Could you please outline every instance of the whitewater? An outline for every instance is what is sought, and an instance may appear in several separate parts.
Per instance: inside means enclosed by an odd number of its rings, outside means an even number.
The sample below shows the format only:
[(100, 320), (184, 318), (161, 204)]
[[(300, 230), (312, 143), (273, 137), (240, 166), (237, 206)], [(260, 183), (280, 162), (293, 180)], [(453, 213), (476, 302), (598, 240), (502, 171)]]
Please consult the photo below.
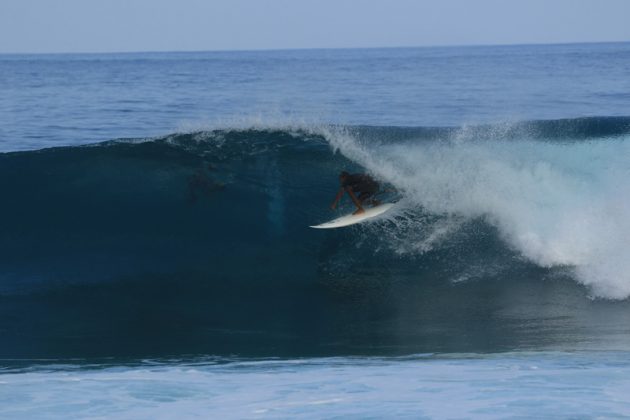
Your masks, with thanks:
[[(529, 137), (527, 130), (522, 130), (520, 137), (504, 138), (510, 127), (499, 126), (486, 130), (460, 129), (441, 141), (429, 142), (420, 141), (398, 145), (363, 146), (350, 135), (330, 134), (332, 146), (355, 160), (374, 174), (389, 182), (401, 191), (408, 209), (419, 206), (434, 214), (446, 214), (447, 224), (457, 225), (463, 219), (483, 218), (498, 229), (503, 239), (524, 257), (543, 267), (566, 267), (574, 271), (577, 280), (588, 286), (595, 297), (626, 299), (630, 293), (630, 259), (627, 253), (630, 223), (629, 185), (623, 181), (629, 175), (630, 165), (626, 159), (630, 138), (627, 134), (607, 137), (550, 139)], [(400, 252), (427, 251), (426, 240), (450, 228), (440, 223), (435, 229), (424, 231), (416, 238), (407, 236), (398, 243)]]
[[(444, 356), (418, 355), (401, 358), (353, 358), (227, 361), (209, 360), (148, 361), (134, 366), (76, 370), (68, 365), (63, 372), (55, 370), (28, 371), (3, 376), (0, 414), (13, 418), (39, 418), (62, 417), (69, 413), (86, 418), (128, 418), (149, 417), (163, 419), (204, 415), (226, 418), (347, 417), (458, 418), (553, 417), (572, 418), (595, 412), (604, 417), (626, 417), (629, 413), (626, 394), (629, 387), (627, 355), (615, 353), (597, 354), (593, 357), (576, 354), (508, 354), (487, 356), (461, 355)], [(575, 405), (575, 394), (581, 395), (582, 401)], [(14, 409), (17, 400), (26, 408)], [(37, 398), (28, 396), (37, 391)]]

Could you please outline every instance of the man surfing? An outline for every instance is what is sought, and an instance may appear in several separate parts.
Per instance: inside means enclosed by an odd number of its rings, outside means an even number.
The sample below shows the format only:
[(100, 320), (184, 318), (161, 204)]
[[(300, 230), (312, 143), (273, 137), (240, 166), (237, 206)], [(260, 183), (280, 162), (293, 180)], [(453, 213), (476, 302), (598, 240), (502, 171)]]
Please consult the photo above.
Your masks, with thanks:
[(367, 174), (350, 174), (346, 171), (342, 171), (339, 176), (340, 188), (333, 202), (330, 207), (333, 211), (346, 191), (357, 208), (353, 215), (356, 215), (364, 213), (363, 203), (367, 201), (374, 206), (380, 204), (374, 197), (379, 189), (379, 183)]

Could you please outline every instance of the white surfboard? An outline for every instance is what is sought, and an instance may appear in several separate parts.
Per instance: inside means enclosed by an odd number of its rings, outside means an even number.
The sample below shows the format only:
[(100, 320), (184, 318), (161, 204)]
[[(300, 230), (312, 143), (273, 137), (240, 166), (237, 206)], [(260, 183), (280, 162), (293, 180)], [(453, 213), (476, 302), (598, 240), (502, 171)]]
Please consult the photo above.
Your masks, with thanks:
[(311, 228), (324, 229), (337, 228), (356, 224), (375, 217), (384, 213), (394, 206), (394, 203), (386, 203), (373, 207), (365, 208), (365, 213), (354, 215), (352, 214), (343, 216), (328, 222), (322, 224), (311, 226)]

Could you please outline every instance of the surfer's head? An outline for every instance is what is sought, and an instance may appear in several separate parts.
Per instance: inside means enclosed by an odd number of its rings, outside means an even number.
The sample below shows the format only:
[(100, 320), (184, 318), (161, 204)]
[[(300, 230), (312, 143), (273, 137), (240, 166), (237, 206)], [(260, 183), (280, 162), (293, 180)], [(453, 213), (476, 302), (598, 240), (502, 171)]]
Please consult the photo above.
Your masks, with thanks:
[(344, 181), (349, 175), (349, 173), (345, 171), (342, 171), (339, 175), (339, 177), (340, 181)]

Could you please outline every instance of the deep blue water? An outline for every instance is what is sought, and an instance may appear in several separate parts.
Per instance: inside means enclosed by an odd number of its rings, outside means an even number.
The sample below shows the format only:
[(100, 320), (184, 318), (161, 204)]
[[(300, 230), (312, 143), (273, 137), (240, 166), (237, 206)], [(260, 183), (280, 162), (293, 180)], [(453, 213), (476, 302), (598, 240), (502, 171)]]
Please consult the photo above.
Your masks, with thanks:
[(186, 127), (229, 126), (237, 122), (247, 125), (255, 121), (357, 124), (384, 126), (445, 126), (539, 119), (554, 119), (590, 116), (627, 116), (630, 88), (628, 73), (630, 47), (627, 43), (535, 46), (472, 47), (236, 52), (49, 55), (4, 55), (0, 57), (0, 150), (7, 151), (92, 142), (124, 137), (141, 138), (172, 133)]
[[(535, 384), (542, 384), (551, 395), (576, 383), (561, 399), (564, 416), (628, 416), (627, 383), (618, 373), (627, 371), (630, 354), (630, 160), (630, 43), (535, 46), (233, 52), (48, 55), (0, 55), (0, 310), (0, 415), (30, 417), (45, 406), (55, 415), (139, 417), (191, 413), (245, 417), (402, 415), (451, 416), (550, 416), (558, 406), (541, 402)], [(338, 215), (327, 209), (337, 190), (340, 170), (369, 172), (391, 191), (384, 198), (398, 201), (396, 207), (376, 222), (323, 232), (307, 227)], [(414, 391), (420, 388), (463, 403), (459, 412)], [(80, 403), (66, 380), (89, 385)], [(505, 382), (524, 383), (526, 395), (519, 396)], [(268, 393), (252, 393), (248, 381), (259, 381)], [(494, 390), (492, 398), (480, 398), (478, 385)], [(348, 386), (329, 387), (335, 372)], [(388, 377), (386, 392), (370, 375)], [(457, 383), (436, 379), (442, 372), (452, 379), (462, 371)], [(417, 396), (423, 404), (402, 408)], [(244, 406), (234, 401), (252, 396)], [(115, 403), (98, 402), (101, 394)], [(581, 412), (575, 404), (589, 402)]]

